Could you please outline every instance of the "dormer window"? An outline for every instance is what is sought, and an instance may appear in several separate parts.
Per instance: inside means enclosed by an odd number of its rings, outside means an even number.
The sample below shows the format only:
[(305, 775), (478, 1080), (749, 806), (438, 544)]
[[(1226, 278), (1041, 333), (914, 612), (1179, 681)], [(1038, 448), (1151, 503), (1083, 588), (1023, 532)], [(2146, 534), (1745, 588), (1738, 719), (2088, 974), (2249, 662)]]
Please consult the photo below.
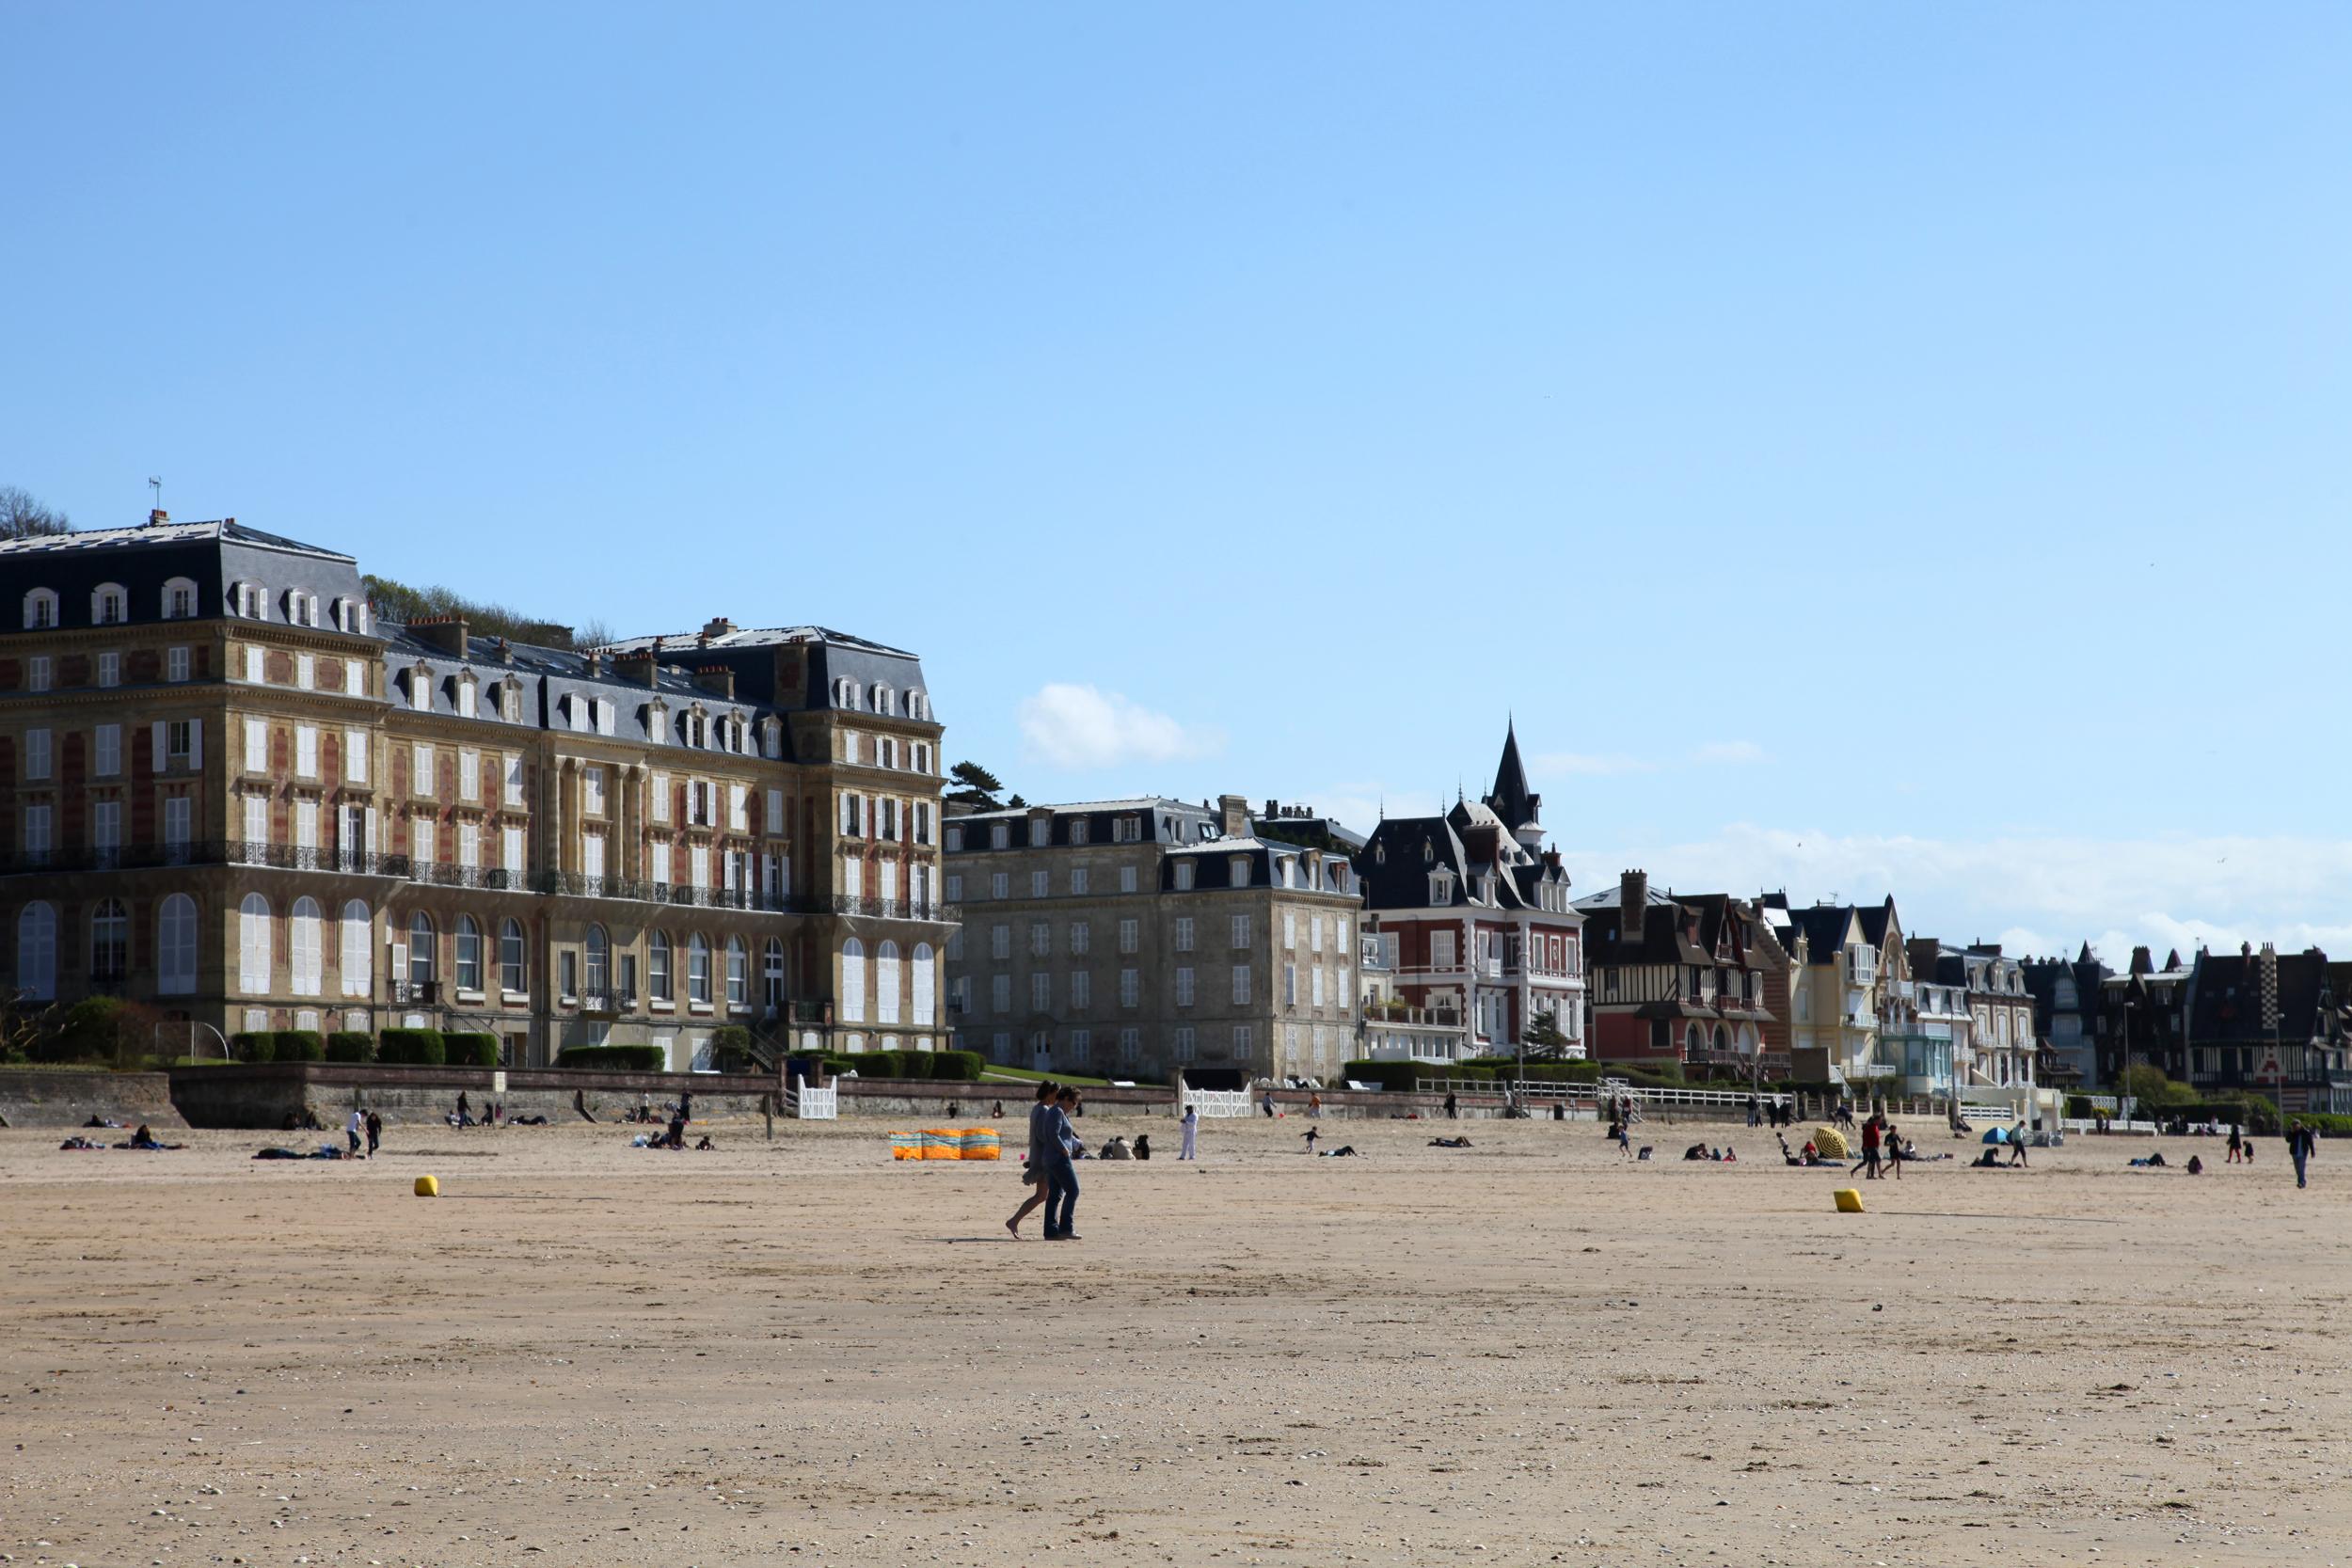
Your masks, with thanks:
[(914, 689), (907, 693), (907, 716), (912, 719), (927, 721), (930, 718), (927, 693), (920, 689)]
[(230, 594), (231, 611), (240, 618), (266, 620), (266, 597), (260, 584), (242, 580), (231, 585)]
[(688, 712), (682, 719), (682, 743), (690, 747), (707, 748), (708, 744), (708, 723), (707, 715), (698, 707)]
[(317, 623), (317, 596), (295, 590), (288, 590), (283, 597), (284, 617), (288, 625), (315, 626)]
[[(1235, 887), (1247, 887), (1251, 883), (1252, 868), (1250, 859), (1246, 856), (1229, 857), (1229, 885)], [(1283, 886), (1292, 885), (1292, 861), (1285, 857), (1282, 861)]]
[(365, 601), (347, 598), (337, 598), (330, 606), (331, 620), (339, 630), (351, 635), (366, 635), (369, 628), (369, 610)]
[(175, 578), (167, 581), (163, 588), (161, 597), (161, 611), (163, 619), (177, 620), (193, 618), (196, 612), (197, 587), (193, 580), (185, 578)]
[(460, 675), (456, 684), (456, 706), (459, 717), (477, 718), (478, 701), (476, 680), (470, 673)]
[(1172, 870), (1174, 889), (1178, 891), (1190, 891), (1194, 886), (1196, 868), (1193, 860), (1185, 859), (1175, 862)]
[(895, 694), (892, 689), (884, 685), (877, 684), (873, 689), (874, 711), (881, 715), (895, 716), (896, 712)]
[(1449, 872), (1440, 871), (1431, 874), (1429, 879), (1430, 901), (1433, 906), (1450, 906), (1453, 900), (1452, 878)]
[(521, 686), (519, 681), (510, 679), (499, 683), (497, 689), (498, 708), (502, 719), (511, 722), (519, 722), (521, 715)]
[(591, 703), (593, 727), (596, 734), (607, 736), (615, 735), (616, 705), (612, 700), (606, 698), (596, 698)]
[(769, 760), (781, 760), (783, 736), (783, 727), (780, 721), (771, 716), (762, 721), (760, 725), (761, 755)]
[(44, 588), (37, 588), (25, 593), (24, 599), (24, 628), (28, 629), (46, 629), (57, 626), (58, 596), (54, 591)]
[(91, 618), (94, 625), (116, 625), (127, 621), (128, 592), (119, 583), (104, 583), (93, 591)]
[(419, 666), (409, 671), (407, 691), (412, 711), (430, 712), (432, 705), (433, 677), (429, 668)]

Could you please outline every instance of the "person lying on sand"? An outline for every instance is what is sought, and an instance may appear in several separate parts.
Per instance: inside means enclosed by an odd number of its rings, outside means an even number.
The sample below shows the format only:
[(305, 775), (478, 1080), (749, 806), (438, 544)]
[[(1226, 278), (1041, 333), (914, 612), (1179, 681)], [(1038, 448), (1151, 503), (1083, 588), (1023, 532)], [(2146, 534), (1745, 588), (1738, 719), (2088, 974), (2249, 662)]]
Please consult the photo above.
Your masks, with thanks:
[(106, 1147), (103, 1143), (92, 1141), (76, 1133), (64, 1140), (59, 1147), (61, 1151), (103, 1150)]
[(1358, 1151), (1351, 1146), (1343, 1146), (1336, 1149), (1318, 1152), (1320, 1158), (1358, 1157)]
[(1473, 1147), (1466, 1135), (1455, 1137), (1439, 1137), (1429, 1140), (1427, 1147), (1449, 1148), (1468, 1148)]

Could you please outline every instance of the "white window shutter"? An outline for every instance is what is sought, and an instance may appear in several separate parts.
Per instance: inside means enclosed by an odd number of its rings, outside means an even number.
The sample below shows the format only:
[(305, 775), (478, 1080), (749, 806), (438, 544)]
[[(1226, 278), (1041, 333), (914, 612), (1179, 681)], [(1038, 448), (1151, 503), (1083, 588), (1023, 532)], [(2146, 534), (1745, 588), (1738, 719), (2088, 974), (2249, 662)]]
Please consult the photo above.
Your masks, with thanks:
[(372, 855), (377, 850), (377, 809), (372, 805), (365, 810), (365, 851)]
[(202, 748), (203, 725), (200, 719), (190, 720), (190, 768), (201, 770), (203, 758)]
[(152, 771), (161, 773), (167, 766), (167, 741), (165, 721), (158, 721), (151, 723), (151, 767)]

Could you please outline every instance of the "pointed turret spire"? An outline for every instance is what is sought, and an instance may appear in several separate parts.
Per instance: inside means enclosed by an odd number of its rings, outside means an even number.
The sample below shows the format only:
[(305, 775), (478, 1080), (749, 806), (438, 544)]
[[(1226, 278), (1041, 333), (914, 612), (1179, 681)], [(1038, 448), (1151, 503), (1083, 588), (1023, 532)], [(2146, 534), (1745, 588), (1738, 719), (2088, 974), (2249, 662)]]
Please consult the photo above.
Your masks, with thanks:
[(1506, 720), (1506, 740), (1496, 772), (1493, 789), (1485, 802), (1522, 844), (1533, 849), (1541, 843), (1540, 797), (1530, 789), (1516, 737), (1515, 720)]

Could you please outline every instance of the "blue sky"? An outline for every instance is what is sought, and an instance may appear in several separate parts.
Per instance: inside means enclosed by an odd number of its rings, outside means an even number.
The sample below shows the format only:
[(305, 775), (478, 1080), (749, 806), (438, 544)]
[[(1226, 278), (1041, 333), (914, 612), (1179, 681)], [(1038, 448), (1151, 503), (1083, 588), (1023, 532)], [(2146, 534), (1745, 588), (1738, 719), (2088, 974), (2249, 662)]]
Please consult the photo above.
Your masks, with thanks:
[(225, 515), (356, 551), (368, 565), (633, 631), (815, 620), (921, 650), (950, 742), (1034, 798), (1226, 791), (1406, 812), (1482, 783), (1514, 712), (1552, 825), (1585, 886), (1638, 858), (1665, 884), (1900, 899), (1912, 928), (2041, 945), (2273, 938), (2352, 951), (2341, 708), (2352, 367), (2352, 12), (2342, 6), (802, 8), (55, 6), (0, 10), (8, 362), (0, 395), (0, 472), (92, 526), (138, 517), (153, 473), (177, 516)]

